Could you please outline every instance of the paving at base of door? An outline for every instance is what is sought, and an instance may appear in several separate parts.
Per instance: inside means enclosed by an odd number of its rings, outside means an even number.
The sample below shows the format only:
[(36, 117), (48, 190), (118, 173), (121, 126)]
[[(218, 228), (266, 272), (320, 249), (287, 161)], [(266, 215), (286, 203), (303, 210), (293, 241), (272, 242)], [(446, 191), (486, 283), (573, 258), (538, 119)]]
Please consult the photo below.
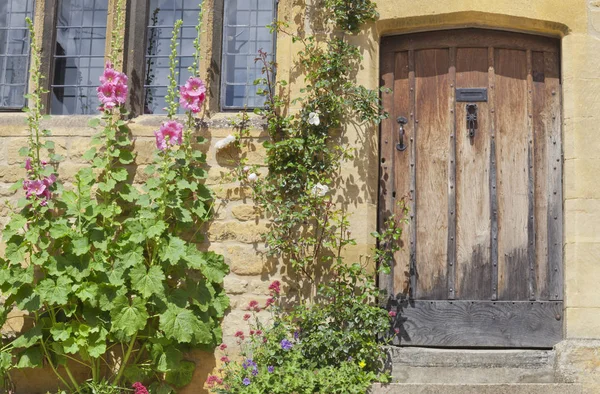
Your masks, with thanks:
[(392, 374), (392, 383), (387, 385), (374, 385), (370, 394), (538, 394), (600, 394), (600, 341), (592, 340), (564, 340), (553, 349), (449, 349), (389, 346), (388, 352), (387, 368)]

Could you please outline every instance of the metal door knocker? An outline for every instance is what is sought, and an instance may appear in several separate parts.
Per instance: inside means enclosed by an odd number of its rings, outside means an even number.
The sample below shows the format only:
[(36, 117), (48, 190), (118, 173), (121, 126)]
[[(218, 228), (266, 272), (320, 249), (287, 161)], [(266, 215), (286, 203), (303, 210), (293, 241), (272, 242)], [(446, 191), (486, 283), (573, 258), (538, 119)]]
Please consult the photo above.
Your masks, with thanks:
[(397, 121), (400, 125), (399, 132), (399, 142), (396, 146), (397, 151), (404, 151), (407, 147), (404, 142), (404, 136), (405, 134), (404, 125), (408, 123), (408, 121), (406, 117), (397, 117)]
[(478, 108), (477, 104), (466, 104), (466, 116), (468, 132), (468, 137), (472, 139), (475, 137), (475, 133), (477, 128), (477, 116)]

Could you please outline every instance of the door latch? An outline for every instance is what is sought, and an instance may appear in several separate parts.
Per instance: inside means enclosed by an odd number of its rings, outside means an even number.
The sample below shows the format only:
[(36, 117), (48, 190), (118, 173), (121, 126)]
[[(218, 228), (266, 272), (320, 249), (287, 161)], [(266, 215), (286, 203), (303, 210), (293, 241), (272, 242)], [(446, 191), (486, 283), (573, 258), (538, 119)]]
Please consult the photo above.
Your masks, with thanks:
[(466, 116), (468, 132), (468, 137), (472, 139), (475, 137), (475, 133), (477, 128), (477, 124), (478, 108), (477, 104), (466, 104)]
[(397, 151), (403, 151), (405, 150), (407, 146), (404, 142), (404, 138), (405, 132), (404, 127), (408, 122), (407, 118), (402, 116), (397, 118), (397, 122), (398, 122), (400, 126), (399, 129), (399, 142), (396, 146)]

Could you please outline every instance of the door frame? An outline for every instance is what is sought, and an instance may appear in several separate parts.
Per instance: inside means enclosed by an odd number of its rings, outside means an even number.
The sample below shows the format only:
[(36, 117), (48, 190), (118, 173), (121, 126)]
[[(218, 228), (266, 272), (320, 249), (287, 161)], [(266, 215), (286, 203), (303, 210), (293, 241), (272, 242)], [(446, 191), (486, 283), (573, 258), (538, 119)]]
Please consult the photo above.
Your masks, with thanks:
[[(563, 254), (563, 211), (562, 182), (564, 178), (562, 167), (560, 172), (561, 192), (558, 197), (560, 201), (560, 242), (553, 248), (560, 256), (556, 267), (560, 267), (557, 299), (545, 301), (500, 301), (496, 299), (477, 303), (467, 300), (414, 300), (411, 291), (402, 293), (394, 289), (394, 274), (380, 274), (378, 279), (380, 288), (392, 295), (381, 302), (389, 309), (398, 312), (393, 326), (401, 331), (393, 342), (398, 345), (410, 345), (427, 346), (431, 337), (450, 336), (444, 340), (454, 347), (471, 347), (476, 333), (461, 323), (468, 320), (470, 316), (492, 310), (500, 317), (487, 327), (489, 338), (486, 347), (525, 347), (548, 348), (563, 339), (564, 293)], [(403, 51), (414, 51), (420, 49), (447, 48), (461, 46), (487, 47), (558, 53), (560, 60), (560, 43), (554, 38), (482, 28), (469, 28), (404, 34), (381, 38), (380, 66), (381, 86), (386, 86), (383, 73), (386, 67), (386, 56)], [(380, 231), (394, 209), (396, 198), (394, 184), (393, 149), (397, 143), (396, 131), (391, 133), (393, 141), (387, 141), (391, 128), (395, 128), (395, 119), (389, 119), (380, 126), (379, 161), (379, 189), (378, 227)], [(416, 241), (415, 225), (410, 234), (403, 234), (404, 246), (410, 248), (410, 290), (415, 288), (415, 253), (413, 249)], [(403, 329), (411, 318), (415, 325), (425, 329), (426, 335), (410, 338), (407, 342)], [(528, 335), (527, 327), (537, 324), (536, 319), (541, 317), (543, 321), (552, 322), (547, 329)], [(412, 152), (411, 167), (411, 192), (416, 190), (414, 167), (414, 152)], [(414, 76), (410, 86), (410, 100), (415, 100)], [(436, 327), (422, 327), (435, 320), (435, 316), (440, 318)], [(415, 199), (411, 199), (408, 205), (411, 212), (415, 212)], [(411, 223), (416, 223), (416, 214), (410, 214)], [(561, 148), (562, 155), (563, 130), (560, 126)], [(386, 93), (381, 96), (386, 105)], [(562, 106), (557, 110), (562, 114)], [(413, 118), (409, 122), (419, 122)], [(416, 310), (422, 311), (418, 313), (410, 313)], [(559, 83), (563, 80), (559, 74)], [(447, 316), (454, 316), (449, 321)]]

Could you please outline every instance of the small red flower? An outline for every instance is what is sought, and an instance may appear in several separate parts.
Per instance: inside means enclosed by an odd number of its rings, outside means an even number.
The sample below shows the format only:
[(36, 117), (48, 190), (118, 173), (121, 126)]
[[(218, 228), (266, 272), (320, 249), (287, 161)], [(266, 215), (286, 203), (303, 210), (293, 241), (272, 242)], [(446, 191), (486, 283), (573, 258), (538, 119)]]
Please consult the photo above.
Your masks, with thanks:
[(237, 338), (241, 339), (239, 340), (244, 340), (245, 336), (244, 338), (244, 333), (241, 331), (237, 331), (234, 336)]
[(266, 303), (265, 308), (267, 308), (272, 305), (274, 304), (275, 300), (273, 297), (271, 297), (267, 299)]
[(278, 295), (280, 293), (281, 289), (280, 287), (281, 285), (280, 281), (276, 280), (270, 284), (270, 285), (268, 289), (274, 294)]
[(132, 387), (134, 390), (134, 394), (149, 394), (149, 393), (145, 386), (140, 382), (135, 382), (132, 386)]
[(243, 317), (244, 321), (248, 321), (251, 317), (251, 315), (249, 314), (245, 314)]
[(262, 330), (258, 330), (254, 333), (256, 333), (256, 335), (261, 336), (263, 334)]
[(398, 312), (393, 311), (389, 311), (389, 313), (388, 313), (390, 317), (396, 317), (397, 313)]
[(256, 333), (255, 332), (254, 330), (250, 330), (249, 334), (250, 332), (250, 336), (252, 336)]
[(227, 349), (227, 345), (224, 343), (222, 343), (219, 347), (220, 350), (223, 351), (226, 349)]
[(230, 362), (230, 359), (226, 356), (224, 356), (220, 358), (221, 362), (226, 363)]
[(395, 328), (394, 330), (396, 334), (399, 334), (400, 333), (400, 329), (399, 328)]

